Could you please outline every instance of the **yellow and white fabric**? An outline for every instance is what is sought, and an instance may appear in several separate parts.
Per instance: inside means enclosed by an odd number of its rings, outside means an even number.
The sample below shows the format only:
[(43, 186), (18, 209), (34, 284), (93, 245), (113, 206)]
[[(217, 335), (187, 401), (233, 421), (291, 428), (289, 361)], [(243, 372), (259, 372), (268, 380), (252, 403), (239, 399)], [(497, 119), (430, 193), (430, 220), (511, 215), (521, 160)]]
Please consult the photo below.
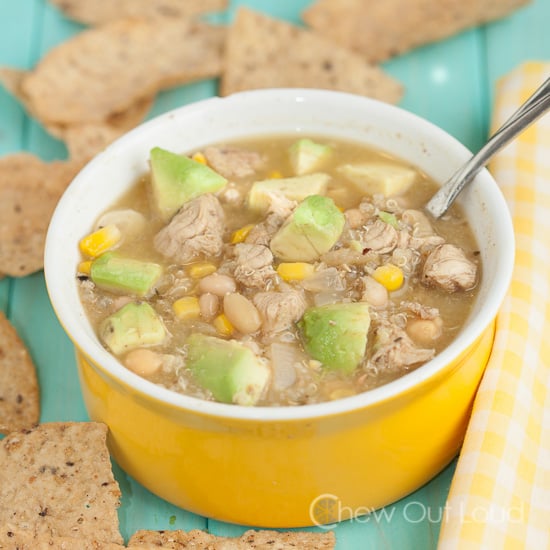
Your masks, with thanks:
[[(493, 350), (476, 398), (471, 419), (446, 504), (439, 541), (439, 550), (474, 549), (550, 549), (550, 112), (522, 134), (495, 157), (490, 169), (506, 197), (514, 222), (516, 238), (516, 262), (511, 286), (497, 318), (497, 331)], [(492, 129), (498, 128), (550, 74), (550, 63), (528, 62), (498, 81)]]

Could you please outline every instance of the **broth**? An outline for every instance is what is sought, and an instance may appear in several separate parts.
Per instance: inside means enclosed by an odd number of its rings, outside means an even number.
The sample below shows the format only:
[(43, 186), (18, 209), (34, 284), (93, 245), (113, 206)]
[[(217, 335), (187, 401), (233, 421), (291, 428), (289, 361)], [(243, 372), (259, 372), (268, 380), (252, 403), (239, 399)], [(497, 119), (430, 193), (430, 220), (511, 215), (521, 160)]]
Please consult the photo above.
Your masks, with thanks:
[[(129, 368), (168, 389), (204, 399), (264, 406), (302, 405), (350, 396), (385, 384), (419, 367), (451, 343), (466, 321), (476, 296), (481, 269), (475, 240), (460, 208), (455, 204), (441, 220), (427, 219), (420, 210), (437, 189), (437, 184), (416, 168), (364, 145), (322, 136), (308, 136), (319, 154), (296, 152), (299, 135), (262, 137), (209, 146), (193, 154), (194, 162), (209, 167), (228, 180), (221, 189), (192, 198), (168, 216), (160, 213), (151, 173), (146, 174), (99, 221), (94, 229), (113, 224), (120, 230), (115, 243), (107, 252), (87, 254), (78, 270), (81, 298), (90, 321), (107, 347)], [(115, 325), (109, 319), (128, 304), (150, 304), (165, 330), (161, 340), (113, 347), (109, 344)], [(159, 266), (159, 276), (144, 295), (104, 282), (99, 275), (99, 259), (110, 253)], [(220, 376), (230, 378), (228, 383), (209, 380), (207, 355), (214, 352), (218, 341), (237, 343), (236, 351), (251, 350), (266, 374), (254, 388), (235, 389), (246, 367), (230, 365)], [(296, 233), (297, 211), (313, 205), (307, 190), (311, 186), (324, 214), (331, 211), (327, 226), (342, 224), (342, 228), (326, 251), (324, 233), (318, 247), (315, 235)], [(190, 352), (190, 334), (206, 334), (207, 350)], [(258, 181), (286, 183), (289, 177), (292, 190), (276, 188), (258, 194)], [(316, 161), (303, 175), (299, 161)], [(175, 245), (170, 239), (179, 238), (177, 231), (191, 234)], [(292, 197), (303, 184), (306, 197)], [(187, 210), (189, 220), (175, 227)], [(242, 352), (242, 365), (248, 361), (248, 352)], [(202, 215), (216, 214), (203, 224)], [(298, 245), (303, 237), (304, 260)], [(359, 304), (352, 314), (348, 304)], [(220, 347), (221, 356), (232, 348)]]

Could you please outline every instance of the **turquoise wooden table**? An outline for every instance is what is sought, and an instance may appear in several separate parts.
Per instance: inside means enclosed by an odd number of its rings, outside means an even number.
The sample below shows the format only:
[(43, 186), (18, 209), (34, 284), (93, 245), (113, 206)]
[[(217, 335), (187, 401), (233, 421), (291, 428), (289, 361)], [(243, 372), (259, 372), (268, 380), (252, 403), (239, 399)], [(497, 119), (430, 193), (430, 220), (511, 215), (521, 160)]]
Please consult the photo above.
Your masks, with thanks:
[[(531, 4), (505, 19), (416, 50), (384, 64), (386, 70), (405, 84), (407, 90), (401, 106), (438, 124), (474, 151), (487, 137), (495, 80), (525, 60), (550, 58), (550, 0), (534, 0)], [(51, 308), (44, 284), (44, 275), (40, 272), (24, 278), (0, 280), (0, 307), (8, 316), (28, 346), (37, 366), (41, 392), (41, 421), (88, 420), (79, 389), (72, 345), (63, 332)], [(364, 517), (342, 523), (335, 527), (338, 549), (430, 549), (436, 547), (441, 521), (444, 517), (446, 498), (455, 467), (453, 462), (432, 481), (400, 502)], [(82, 27), (68, 20), (44, 0), (22, 0), (16, 2), (0, 1), (0, 64), (29, 69), (52, 47), (80, 31)], [(125, 538), (139, 528), (160, 529), (206, 529), (215, 534), (230, 536), (242, 534), (246, 527), (226, 524), (193, 514), (160, 500), (124, 474), (115, 464), (114, 471), (123, 493), (119, 515), (122, 532)], [(20, 105), (0, 88), (0, 155), (21, 151), (30, 151), (45, 160), (66, 158), (64, 145), (49, 136), (41, 126), (26, 116)], [(160, 94), (149, 116), (216, 94), (216, 82), (209, 81), (189, 85)], [(311, 0), (251, 0), (245, 2), (231, 1), (230, 10), (220, 19), (229, 21), (237, 5), (243, 4), (295, 23), (299, 22), (301, 12)]]

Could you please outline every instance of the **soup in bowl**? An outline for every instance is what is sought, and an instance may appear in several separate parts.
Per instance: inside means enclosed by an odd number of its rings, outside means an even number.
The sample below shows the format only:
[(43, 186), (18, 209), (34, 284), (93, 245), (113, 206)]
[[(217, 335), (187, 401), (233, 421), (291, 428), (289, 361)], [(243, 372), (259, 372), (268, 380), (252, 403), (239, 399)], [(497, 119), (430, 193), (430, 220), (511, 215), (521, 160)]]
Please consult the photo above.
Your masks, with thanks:
[(497, 186), (486, 171), (480, 174), (444, 219), (430, 220), (421, 207), (470, 152), (443, 131), (399, 108), (347, 94), (309, 90), (267, 90), (207, 100), (158, 117), (127, 134), (94, 159), (75, 179), (57, 206), (47, 238), (45, 270), (48, 290), (58, 317), (75, 344), (84, 399), (91, 418), (108, 424), (110, 450), (123, 469), (159, 496), (202, 515), (249, 525), (291, 527), (317, 523), (312, 507), (321, 494), (335, 494), (348, 510), (377, 508), (402, 497), (430, 479), (454, 457), (462, 441), (471, 404), (491, 348), (496, 312), (509, 282), (513, 259), (513, 232), (507, 209)]

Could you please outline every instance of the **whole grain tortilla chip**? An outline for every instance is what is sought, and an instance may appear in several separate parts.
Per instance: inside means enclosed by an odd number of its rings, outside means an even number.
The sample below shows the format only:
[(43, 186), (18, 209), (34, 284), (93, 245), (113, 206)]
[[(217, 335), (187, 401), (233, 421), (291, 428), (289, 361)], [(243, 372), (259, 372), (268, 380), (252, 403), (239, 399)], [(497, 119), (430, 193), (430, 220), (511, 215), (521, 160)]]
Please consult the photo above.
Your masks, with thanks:
[(252, 530), (247, 531), (240, 537), (220, 537), (198, 530), (194, 530), (187, 532), (179, 530), (169, 531), (154, 531), (142, 530), (135, 533), (129, 540), (128, 548), (165, 548), (169, 549), (204, 548), (211, 550), (299, 550), (321, 550), (334, 548), (335, 542), (335, 536), (333, 532), (318, 533), (310, 532), (282, 532), (267, 530), (256, 531)]
[(222, 52), (225, 35), (224, 28), (186, 19), (158, 18), (153, 20), (135, 19), (118, 20), (80, 33), (48, 52), (33, 70), (25, 75), (21, 84), (21, 89), (31, 106), (31, 111), (45, 124), (65, 125), (103, 122), (118, 113), (124, 112), (142, 98), (152, 96), (161, 89), (201, 79), (216, 77), (221, 72)]
[(121, 492), (112, 473), (109, 455), (106, 445), (107, 427), (103, 424), (90, 422), (43, 423), (31, 430), (13, 432), (0, 441), (0, 525), (4, 532), (23, 531), (37, 537), (67, 537), (95, 539), (99, 541), (119, 544), (123, 543), (119, 528), (117, 509)]
[(402, 86), (379, 68), (367, 63), (359, 55), (337, 45), (310, 31), (241, 7), (238, 11), (235, 20), (228, 33), (221, 86), (221, 95), (227, 95), (241, 90), (276, 87), (297, 87), (330, 89), (365, 95), (395, 104), (402, 96)]
[[(122, 134), (138, 125), (145, 117), (154, 103), (154, 96), (147, 96), (138, 99), (124, 111), (112, 114), (104, 121), (94, 123), (74, 124), (68, 125), (54, 124), (42, 121), (46, 130), (53, 136), (65, 142), (71, 160), (89, 160)], [(21, 89), (21, 84), (27, 72), (10, 67), (0, 67), (0, 83), (15, 97), (19, 100), (30, 116), (38, 118), (37, 114), (32, 111), (32, 106)]]
[(57, 6), (70, 18), (79, 22), (92, 25), (102, 24), (106, 22), (129, 17), (141, 17), (150, 18), (162, 16), (179, 17), (191, 17), (206, 13), (224, 11), (227, 6), (228, 0), (104, 0), (50, 0), (52, 4)]
[(40, 414), (39, 388), (34, 364), (23, 341), (19, 337), (15, 329), (1, 311), (0, 314), (0, 433), (4, 434), (24, 428), (29, 428), (38, 423)]
[(46, 535), (36, 536), (28, 532), (24, 531), (0, 527), (0, 550), (86, 550), (124, 550), (125, 546), (113, 543), (98, 541), (97, 539), (53, 536)]
[(343, 46), (357, 51), (373, 62), (379, 62), (407, 51), (415, 47), (442, 39), (469, 28), (503, 17), (531, 0), (387, 0), (375, 2), (366, 2), (362, 0), (318, 0), (303, 12), (303, 19), (306, 24), (331, 40)]
[(28, 153), (19, 153), (0, 158), (0, 275), (7, 275), (17, 277), (26, 275), (42, 269), (45, 238), (51, 216), (62, 193), (82, 166), (82, 161), (58, 161), (47, 163)]

